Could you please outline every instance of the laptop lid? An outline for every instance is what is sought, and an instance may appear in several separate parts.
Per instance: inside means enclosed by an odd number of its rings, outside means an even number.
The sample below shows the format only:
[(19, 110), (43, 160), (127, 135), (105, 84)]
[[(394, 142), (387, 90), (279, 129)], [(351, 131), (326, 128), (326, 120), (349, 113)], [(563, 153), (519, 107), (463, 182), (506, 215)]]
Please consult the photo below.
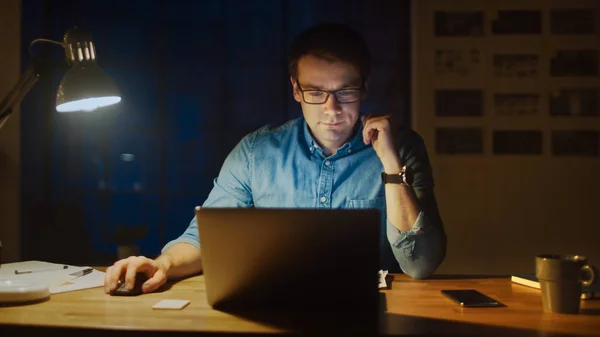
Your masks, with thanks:
[(375, 310), (378, 304), (379, 239), (380, 214), (377, 210), (363, 209), (359, 210), (339, 209), (331, 210), (305, 209), (223, 208), (196, 208), (196, 212), (208, 303), (214, 308), (251, 309), (321, 310)]

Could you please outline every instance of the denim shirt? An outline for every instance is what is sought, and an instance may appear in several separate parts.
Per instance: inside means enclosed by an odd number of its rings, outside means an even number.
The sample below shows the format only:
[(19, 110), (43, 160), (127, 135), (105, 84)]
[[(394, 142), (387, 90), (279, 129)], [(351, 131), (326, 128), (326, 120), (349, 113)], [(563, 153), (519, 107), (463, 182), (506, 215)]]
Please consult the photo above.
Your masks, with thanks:
[[(362, 136), (362, 124), (359, 120), (359, 131), (333, 155), (326, 157), (323, 151), (311, 136), (304, 118), (300, 117), (277, 127), (267, 125), (245, 136), (227, 156), (213, 187), (202, 207), (308, 208), (375, 208), (381, 211), (381, 269), (394, 273), (403, 272), (414, 278), (422, 278), (430, 276), (443, 260), (446, 252), (446, 238), (433, 190), (433, 179), (427, 153), (422, 139), (416, 132), (403, 128), (397, 138), (401, 161), (414, 172), (413, 188), (421, 210), (411, 229), (403, 232), (396, 229), (387, 219), (386, 213), (385, 190), (381, 180), (382, 164), (372, 146), (364, 144)], [(199, 248), (197, 224), (195, 217), (181, 236), (165, 245), (163, 252), (176, 242), (186, 242)]]

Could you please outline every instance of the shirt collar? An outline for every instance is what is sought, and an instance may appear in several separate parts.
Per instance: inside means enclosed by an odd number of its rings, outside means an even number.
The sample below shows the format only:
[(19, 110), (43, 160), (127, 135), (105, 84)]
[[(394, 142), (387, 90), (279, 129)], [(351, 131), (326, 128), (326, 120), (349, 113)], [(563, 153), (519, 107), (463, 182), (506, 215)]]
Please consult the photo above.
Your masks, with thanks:
[[(363, 128), (363, 124), (361, 119), (359, 115), (359, 119), (357, 123), (357, 130), (353, 137), (340, 148), (336, 154), (344, 155), (348, 155), (352, 153), (360, 150), (367, 146), (364, 144), (362, 134)], [(305, 119), (303, 118), (304, 139), (310, 153), (314, 153), (316, 151), (322, 154), (323, 150), (314, 139), (311, 134)]]

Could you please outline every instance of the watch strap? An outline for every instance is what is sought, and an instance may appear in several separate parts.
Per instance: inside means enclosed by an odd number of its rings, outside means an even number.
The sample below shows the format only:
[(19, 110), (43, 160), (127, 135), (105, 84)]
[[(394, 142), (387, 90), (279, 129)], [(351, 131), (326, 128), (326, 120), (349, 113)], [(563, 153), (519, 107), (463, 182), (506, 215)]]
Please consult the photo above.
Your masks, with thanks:
[(389, 183), (394, 184), (406, 184), (404, 172), (397, 174), (387, 174), (384, 172), (382, 172), (381, 177), (383, 183), (385, 184)]
[(408, 179), (407, 174), (407, 168), (408, 167), (404, 166), (399, 174), (387, 174), (384, 172), (381, 173), (381, 177), (383, 184), (391, 183), (392, 184), (401, 184), (409, 186), (411, 185), (411, 179)]

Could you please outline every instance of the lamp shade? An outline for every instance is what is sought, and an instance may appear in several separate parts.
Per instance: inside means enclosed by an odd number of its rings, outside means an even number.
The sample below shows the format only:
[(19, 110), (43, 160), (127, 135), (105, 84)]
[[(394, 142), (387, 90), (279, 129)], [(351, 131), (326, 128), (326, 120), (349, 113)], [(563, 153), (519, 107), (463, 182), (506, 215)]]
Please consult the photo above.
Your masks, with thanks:
[(65, 74), (57, 90), (56, 103), (57, 112), (91, 111), (104, 106), (115, 104), (121, 101), (121, 96), (117, 87), (103, 71), (94, 64), (73, 64)]
[(121, 95), (117, 87), (108, 76), (105, 72), (100, 69), (96, 62), (96, 51), (90, 35), (86, 32), (76, 27), (73, 27), (65, 33), (63, 44), (66, 58), (70, 66), (68, 70), (62, 79), (57, 91), (56, 102), (56, 110), (59, 112), (92, 111), (98, 108), (103, 107), (121, 102)]

